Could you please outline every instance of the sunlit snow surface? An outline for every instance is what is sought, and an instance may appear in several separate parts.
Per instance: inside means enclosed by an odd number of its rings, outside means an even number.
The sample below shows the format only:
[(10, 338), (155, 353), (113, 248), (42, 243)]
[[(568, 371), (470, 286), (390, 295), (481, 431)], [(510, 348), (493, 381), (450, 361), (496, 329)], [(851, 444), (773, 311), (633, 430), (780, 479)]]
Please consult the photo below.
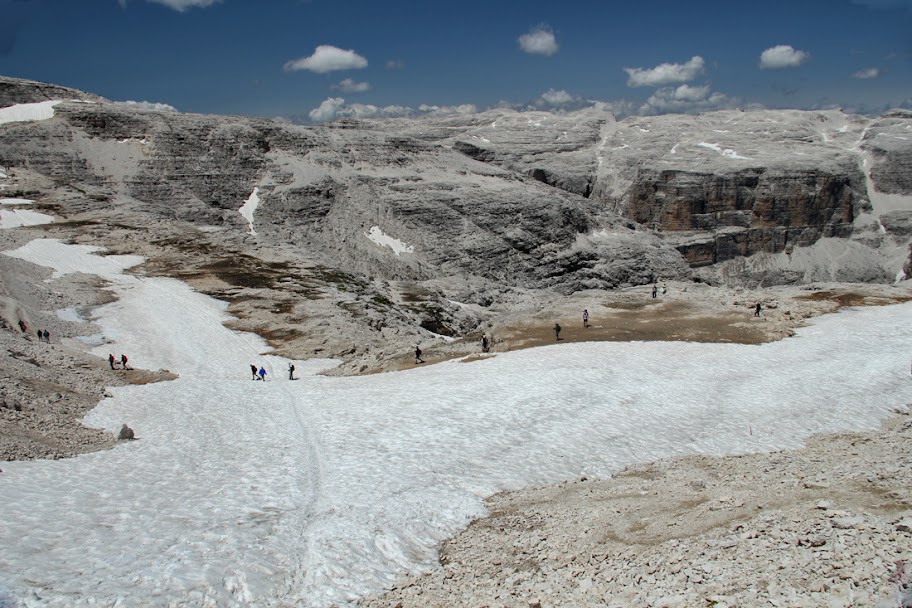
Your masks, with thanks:
[(5, 229), (46, 224), (55, 222), (53, 216), (28, 210), (10, 209), (0, 209), (0, 229)]
[[(510, 353), (471, 363), (450, 362), (408, 371), (356, 378), (333, 378), (313, 375), (325, 362), (295, 362), (302, 380), (287, 381), (287, 360), (257, 355), (267, 347), (258, 337), (226, 330), (224, 305), (195, 293), (176, 280), (117, 277), (126, 260), (106, 258), (46, 240), (14, 252), (63, 271), (77, 258), (113, 282), (122, 299), (101, 309), (98, 321), (114, 344), (97, 352), (127, 353), (135, 366), (179, 372), (178, 381), (112, 389), (86, 422), (114, 430), (127, 421), (140, 439), (114, 449), (67, 460), (3, 463), (0, 478), (3, 512), (0, 534), (0, 605), (5, 594), (28, 605), (77, 606), (89, 605), (148, 606), (182, 605), (331, 606), (382, 588), (404, 572), (434, 568), (435, 545), (483, 513), (483, 498), (497, 491), (571, 478), (607, 476), (630, 463), (694, 452), (713, 454), (797, 447), (810, 433), (872, 427), (894, 408), (908, 403), (912, 304), (849, 310), (819, 319), (789, 340), (758, 346), (658, 342), (565, 344)], [(267, 383), (250, 381), (250, 363), (268, 367)]]
[(62, 102), (58, 100), (50, 100), (41, 102), (21, 104), (0, 108), (0, 125), (17, 122), (26, 122), (46, 120), (54, 117), (55, 113), (54, 107)]

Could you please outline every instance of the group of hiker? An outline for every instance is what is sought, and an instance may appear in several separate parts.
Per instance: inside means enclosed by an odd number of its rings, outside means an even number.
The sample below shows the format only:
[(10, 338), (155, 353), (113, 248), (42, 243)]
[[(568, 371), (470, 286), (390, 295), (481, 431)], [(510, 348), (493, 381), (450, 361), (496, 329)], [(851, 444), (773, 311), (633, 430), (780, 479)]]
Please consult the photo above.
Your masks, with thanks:
[[(266, 381), (267, 373), (265, 367), (261, 366), (258, 369), (256, 365), (252, 364), (251, 363), (250, 367), (252, 375), (252, 380)], [(297, 380), (294, 376), (295, 369), (294, 365), (290, 363), (288, 370), (289, 376), (288, 380)]]
[(40, 342), (50, 343), (50, 334), (47, 329), (43, 330), (38, 329), (40, 330), (36, 330), (36, 334), (39, 341)]
[(129, 370), (133, 368), (128, 367), (128, 358), (125, 354), (121, 354), (119, 361), (115, 358), (113, 354), (109, 354), (108, 360), (110, 366), (112, 370), (118, 369), (116, 365), (120, 364), (122, 370)]

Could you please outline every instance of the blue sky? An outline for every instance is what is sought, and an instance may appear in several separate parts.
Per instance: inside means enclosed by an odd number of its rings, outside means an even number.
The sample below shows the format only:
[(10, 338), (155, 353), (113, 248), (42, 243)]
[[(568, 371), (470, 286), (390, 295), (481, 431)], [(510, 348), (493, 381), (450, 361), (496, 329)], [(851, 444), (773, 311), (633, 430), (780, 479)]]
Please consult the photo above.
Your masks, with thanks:
[(463, 0), (459, 3), (409, 0), (0, 0), (0, 74), (71, 86), (115, 100), (166, 104), (181, 111), (322, 120), (343, 116), (388, 116), (479, 111), (498, 106), (567, 110), (599, 102), (620, 115), (689, 112), (731, 107), (755, 107), (812, 109), (838, 107), (857, 112), (876, 113), (891, 107), (912, 107), (912, 0), (759, 0), (623, 1)]

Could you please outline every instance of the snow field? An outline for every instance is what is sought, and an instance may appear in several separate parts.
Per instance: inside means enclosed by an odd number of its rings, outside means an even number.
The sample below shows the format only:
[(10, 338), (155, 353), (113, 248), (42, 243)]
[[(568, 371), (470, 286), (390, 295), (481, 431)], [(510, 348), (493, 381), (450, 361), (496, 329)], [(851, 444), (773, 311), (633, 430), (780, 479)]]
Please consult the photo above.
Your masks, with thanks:
[(16, 105), (0, 108), (0, 125), (17, 122), (28, 122), (33, 121), (46, 120), (54, 117), (55, 113), (54, 107), (62, 101), (56, 100), (33, 103), (17, 104)]
[[(225, 305), (195, 293), (178, 281), (120, 276), (134, 256), (97, 256), (88, 248), (36, 240), (10, 254), (64, 271), (76, 265), (112, 280), (120, 299), (95, 311), (109, 344), (95, 350), (100, 355), (127, 353), (134, 367), (165, 368), (181, 375), (176, 381), (114, 389), (87, 418), (86, 423), (115, 431), (126, 421), (141, 438), (115, 449), (63, 461), (3, 463), (4, 526), (0, 530), (0, 589), (30, 605), (81, 606), (96, 602), (130, 606), (201, 605), (226, 606), (343, 605), (394, 581), (401, 574), (434, 568), (437, 545), (484, 512), (483, 499), (495, 492), (585, 476), (607, 476), (630, 464), (678, 454), (722, 454), (796, 447), (811, 433), (873, 427), (894, 408), (907, 403), (912, 304), (845, 311), (819, 319), (792, 339), (758, 346), (684, 343), (596, 343), (566, 344), (509, 353), (470, 363), (453, 361), (407, 371), (355, 378), (318, 377), (326, 361), (294, 362), (301, 381), (287, 381), (287, 360), (262, 354), (268, 346), (258, 337), (225, 329)], [(251, 381), (249, 364), (267, 366), (267, 383)]]

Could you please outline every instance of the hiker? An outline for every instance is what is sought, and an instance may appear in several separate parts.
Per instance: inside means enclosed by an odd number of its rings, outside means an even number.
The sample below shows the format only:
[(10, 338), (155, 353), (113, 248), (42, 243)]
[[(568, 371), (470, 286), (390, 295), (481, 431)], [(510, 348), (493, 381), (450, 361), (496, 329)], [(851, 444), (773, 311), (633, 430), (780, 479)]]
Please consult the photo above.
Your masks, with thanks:
[(560, 340), (560, 337), (559, 337), (561, 329), (562, 329), (559, 323), (555, 323), (554, 327), (555, 337), (556, 335), (556, 340)]
[(490, 349), (490, 346), (488, 338), (486, 334), (484, 334), (482, 338), (482, 352), (484, 353), (488, 353)]
[(652, 288), (652, 298), (656, 298), (657, 296), (657, 284), (654, 284)]
[(589, 326), (589, 314), (587, 309), (584, 309), (582, 315), (584, 328), (588, 328)]
[(415, 364), (423, 363), (424, 362), (422, 358), (421, 359), (422, 351), (419, 346), (416, 345), (415, 352)]
[(121, 361), (122, 369), (127, 370), (128, 368), (127, 364), (128, 360), (127, 356), (123, 353), (121, 356)]
[(42, 330), (38, 329), (36, 333), (38, 338), (39, 342), (41, 342), (43, 338), (43, 335)]
[(662, 292), (662, 296), (666, 295), (667, 291), (667, 284), (664, 284), (663, 282)]
[(295, 370), (295, 366), (293, 364), (289, 364), (289, 380), (293, 380), (295, 379), (293, 375)]
[(43, 332), (43, 337), (45, 342), (49, 344), (50, 342), (50, 336), (49, 331), (45, 329)]
[(257, 367), (253, 364), (250, 365), (250, 366), (252, 374), (252, 379), (254, 380), (258, 380), (257, 371)]
[(758, 317), (760, 316), (761, 308), (761, 303), (758, 302), (755, 307), (754, 317)]
[(116, 369), (115, 366), (115, 359), (113, 355), (114, 354), (109, 354), (109, 364), (112, 370)]
[(261, 381), (265, 381), (265, 378), (267, 373), (264, 367), (260, 367), (258, 374)]
[(27, 327), (24, 321), (20, 319), (18, 322), (20, 329), (23, 333), (27, 333)]

